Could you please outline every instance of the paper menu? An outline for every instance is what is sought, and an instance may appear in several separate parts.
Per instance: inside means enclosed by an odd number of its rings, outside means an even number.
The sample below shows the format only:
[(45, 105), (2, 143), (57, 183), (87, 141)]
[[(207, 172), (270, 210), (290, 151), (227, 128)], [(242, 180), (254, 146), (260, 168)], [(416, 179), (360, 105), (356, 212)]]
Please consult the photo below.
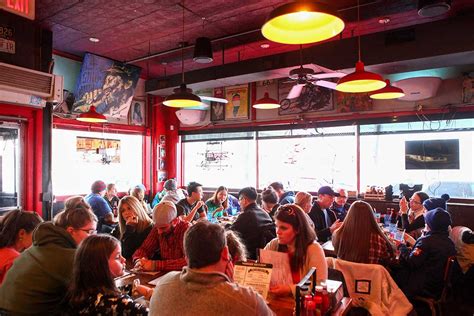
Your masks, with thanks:
[(268, 263), (273, 266), (271, 279), (270, 286), (283, 285), (287, 284), (289, 285), (293, 284), (292, 275), (290, 266), (289, 257), (287, 253), (268, 250), (260, 249), (259, 258), (261, 263)]
[(234, 281), (240, 285), (248, 286), (252, 288), (266, 299), (269, 289), (272, 272), (272, 265), (270, 264), (259, 263), (243, 262), (237, 262), (234, 267)]

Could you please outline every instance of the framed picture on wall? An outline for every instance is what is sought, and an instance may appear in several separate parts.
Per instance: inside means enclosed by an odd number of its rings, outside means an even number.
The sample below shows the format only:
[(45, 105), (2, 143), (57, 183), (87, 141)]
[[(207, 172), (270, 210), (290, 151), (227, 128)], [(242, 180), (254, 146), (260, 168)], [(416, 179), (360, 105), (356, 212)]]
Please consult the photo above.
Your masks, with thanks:
[(160, 147), (162, 148), (159, 148), (159, 154), (160, 158), (164, 158), (166, 155), (166, 151), (164, 147)]
[(143, 101), (133, 100), (129, 111), (129, 121), (130, 125), (138, 125), (142, 126), (145, 125), (145, 101)]
[(228, 102), (225, 106), (225, 121), (236, 120), (249, 119), (249, 88), (248, 83), (244, 85), (226, 87), (225, 91), (225, 95)]
[(216, 121), (221, 121), (225, 120), (225, 104), (215, 102), (211, 102), (211, 121), (215, 122)]
[(159, 140), (160, 143), (158, 144), (161, 146), (165, 146), (166, 140), (166, 136), (164, 135), (160, 135)]

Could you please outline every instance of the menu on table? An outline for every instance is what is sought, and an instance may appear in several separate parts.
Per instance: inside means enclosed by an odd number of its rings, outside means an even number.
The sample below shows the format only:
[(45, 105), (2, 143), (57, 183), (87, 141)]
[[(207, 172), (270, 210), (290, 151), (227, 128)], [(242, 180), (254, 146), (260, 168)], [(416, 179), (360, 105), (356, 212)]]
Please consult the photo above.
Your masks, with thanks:
[(240, 285), (248, 286), (253, 288), (257, 292), (262, 295), (266, 300), (269, 289), (272, 271), (272, 265), (263, 263), (237, 262), (234, 267), (234, 281)]

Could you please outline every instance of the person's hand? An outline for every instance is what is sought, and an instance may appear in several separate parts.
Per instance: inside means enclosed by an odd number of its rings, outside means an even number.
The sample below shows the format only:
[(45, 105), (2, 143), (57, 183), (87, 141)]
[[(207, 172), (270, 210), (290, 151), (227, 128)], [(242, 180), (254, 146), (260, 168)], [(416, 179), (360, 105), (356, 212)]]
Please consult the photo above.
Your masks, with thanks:
[(408, 203), (405, 197), (403, 196), (401, 200), (400, 198), (399, 204), (401, 213), (404, 214), (406, 214), (408, 211)]
[(277, 285), (272, 287), (268, 290), (272, 293), (278, 296), (283, 296), (291, 294), (291, 289), (289, 285)]
[(153, 288), (151, 288), (147, 286), (141, 285), (137, 285), (135, 289), (137, 293), (145, 298), (145, 300), (149, 301), (153, 293)]
[(331, 234), (332, 233), (339, 228), (342, 224), (342, 222), (338, 219), (331, 225), (330, 230)]
[(233, 263), (231, 259), (229, 259), (227, 264), (226, 267), (225, 273), (229, 278), (232, 283), (233, 281), (234, 267)]
[(218, 213), (222, 211), (224, 209), (222, 205), (221, 207), (217, 208), (212, 214), (213, 217)]
[(145, 258), (140, 258), (142, 259), (137, 260), (135, 264), (134, 268), (138, 270), (149, 271), (153, 271), (153, 261)]
[(124, 218), (126, 223), (125, 224), (127, 225), (134, 226), (138, 224), (138, 217), (137, 215), (133, 215), (131, 216), (130, 216), (126, 218)]
[(198, 208), (202, 207), (205, 203), (201, 200), (200, 200), (197, 202), (196, 203), (195, 207)]

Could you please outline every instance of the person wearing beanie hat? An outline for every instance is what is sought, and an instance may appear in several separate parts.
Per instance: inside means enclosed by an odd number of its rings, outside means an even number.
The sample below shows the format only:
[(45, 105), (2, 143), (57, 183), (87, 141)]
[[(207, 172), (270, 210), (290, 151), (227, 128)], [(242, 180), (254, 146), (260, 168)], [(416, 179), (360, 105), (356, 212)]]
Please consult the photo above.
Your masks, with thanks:
[[(180, 270), (186, 263), (183, 246), (184, 234), (191, 225), (187, 222), (182, 220), (177, 215), (176, 205), (168, 201), (157, 204), (153, 211), (153, 218), (155, 225), (141, 246), (135, 252), (132, 257), (135, 262), (135, 268), (140, 270), (151, 271), (163, 271)], [(160, 255), (160, 260), (155, 260), (154, 256), (158, 251)]]
[(450, 213), (439, 207), (427, 212), (424, 216), (426, 224), (425, 226), (426, 234), (418, 239), (412, 249), (407, 248), (404, 244), (400, 246), (401, 251), (400, 260), (401, 269), (395, 273), (395, 279), (400, 287), (408, 297), (421, 296), (431, 297), (437, 299), (440, 297), (444, 284), (444, 272), (447, 261), (449, 257), (456, 255), (456, 251), (453, 243), (449, 237), (448, 231), (451, 223)]
[(442, 208), (442, 209), (447, 211), (447, 202), (450, 198), (451, 197), (447, 194), (443, 194), (440, 198), (432, 198), (428, 199), (423, 202), (423, 206), (425, 207), (427, 211), (430, 211), (437, 208)]
[(102, 226), (104, 222), (104, 217), (113, 212), (111, 208), (103, 196), (105, 192), (106, 188), (105, 182), (101, 180), (98, 180), (93, 182), (91, 186), (91, 193), (84, 198), (87, 203), (89, 203), (94, 213), (98, 219), (97, 230), (100, 234), (102, 231)]

